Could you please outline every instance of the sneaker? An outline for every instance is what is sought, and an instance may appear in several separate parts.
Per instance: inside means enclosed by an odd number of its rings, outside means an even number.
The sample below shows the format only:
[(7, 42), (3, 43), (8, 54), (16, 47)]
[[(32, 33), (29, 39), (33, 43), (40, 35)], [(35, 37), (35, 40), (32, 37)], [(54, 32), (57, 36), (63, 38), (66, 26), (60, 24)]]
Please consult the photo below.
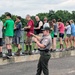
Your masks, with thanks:
[(40, 52), (37, 50), (36, 49), (35, 54), (38, 54)]
[(28, 55), (29, 51), (28, 50), (24, 50), (26, 51), (21, 53), (24, 54)]
[(69, 51), (69, 48), (66, 48), (65, 51)]
[(52, 51), (55, 52), (57, 50), (55, 49)]
[(50, 52), (55, 52), (56, 50), (57, 49), (52, 50), (54, 49), (50, 49)]
[(15, 54), (16, 56), (20, 56), (20, 52), (16, 52)]
[(16, 53), (15, 54), (16, 56), (20, 56), (20, 51), (23, 49), (18, 49)]
[(35, 50), (32, 50), (33, 55), (35, 52)]
[(74, 47), (72, 46), (69, 48), (72, 50), (74, 50)]
[(3, 60), (10, 59), (12, 58), (9, 56), (3, 56)]
[(60, 49), (60, 53), (61, 52), (65, 51), (65, 49)]
[(72, 48), (75, 50), (75, 47)]
[(9, 52), (5, 55), (9, 56), (12, 56), (12, 51), (10, 50), (7, 51)]
[(60, 49), (56, 49), (56, 52), (60, 52)]
[(52, 50), (54, 49), (50, 49), (50, 52), (54, 51)]
[(33, 49), (35, 50), (32, 50), (33, 55), (34, 54), (38, 54), (39, 53), (38, 49)]
[(12, 54), (7, 53), (6, 55), (8, 56), (12, 56)]
[(64, 50), (60, 49), (60, 53), (61, 52)]
[(33, 54), (31, 50), (29, 51), (29, 55), (32, 55)]

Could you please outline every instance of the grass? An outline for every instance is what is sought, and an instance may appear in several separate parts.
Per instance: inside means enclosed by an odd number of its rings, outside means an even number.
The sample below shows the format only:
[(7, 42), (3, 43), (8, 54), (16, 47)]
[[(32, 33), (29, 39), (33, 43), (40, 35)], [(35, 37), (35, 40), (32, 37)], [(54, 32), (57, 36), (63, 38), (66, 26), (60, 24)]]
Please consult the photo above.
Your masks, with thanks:
[[(16, 52), (18, 49), (15, 45), (12, 45), (12, 52)], [(35, 43), (32, 43), (32, 50), (34, 50)], [(24, 50), (26, 50), (25, 43), (24, 45)], [(22, 45), (21, 43), (21, 47), (22, 49)]]
[[(12, 45), (13, 50), (11, 51), (16, 52), (18, 50), (16, 46)], [(57, 45), (57, 49), (61, 48), (60, 47), (60, 44), (58, 40)], [(34, 50), (35, 43), (32, 43), (32, 50)], [(26, 50), (25, 43), (24, 45), (24, 50)], [(64, 46), (65, 48), (65, 43), (63, 41)], [(25, 38), (26, 40), (26, 36), (22, 36)], [(65, 39), (66, 35), (66, 33), (64, 36)], [(23, 34), (26, 35), (26, 34), (27, 33)], [(22, 48), (22, 43), (21, 46)], [(22, 40), (22, 39), (21, 38), (21, 40)]]
[[(18, 50), (16, 46), (12, 45), (13, 50), (11, 51), (16, 52)], [(60, 48), (60, 44), (58, 40), (57, 44), (56, 48), (57, 47), (58, 50)], [(32, 43), (32, 50), (34, 50), (35, 43)], [(25, 43), (24, 45), (24, 50), (26, 50)], [(64, 46), (65, 48), (65, 43), (63, 41)], [(22, 45), (21, 46), (22, 48)]]

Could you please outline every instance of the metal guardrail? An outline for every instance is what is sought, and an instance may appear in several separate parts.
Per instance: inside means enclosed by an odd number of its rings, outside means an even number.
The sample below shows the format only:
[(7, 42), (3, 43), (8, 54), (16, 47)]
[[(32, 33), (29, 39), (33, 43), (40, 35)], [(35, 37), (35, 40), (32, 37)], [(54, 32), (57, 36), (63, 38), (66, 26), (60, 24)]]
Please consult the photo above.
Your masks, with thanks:
[[(26, 31), (23, 30), (25, 29), (21, 29), (21, 38), (20, 43), (22, 47), (22, 52), (24, 52), (24, 50), (25, 38), (26, 34), (25, 36)], [(5, 44), (5, 38), (3, 36), (3, 53), (7, 53), (6, 47)], [(14, 39), (15, 35), (13, 38), (12, 44), (14, 44)]]
[(24, 34), (25, 32), (22, 28), (21, 33), (22, 37), (21, 38), (20, 43), (22, 43), (22, 52), (24, 52), (24, 42), (25, 44)]
[[(27, 40), (25, 38), (26, 37), (26, 31), (24, 29), (21, 29), (21, 40), (20, 40), (20, 43), (22, 47), (22, 51), (21, 52), (24, 52), (24, 45), (25, 45), (25, 40)], [(3, 40), (3, 44), (5, 44), (5, 41)], [(57, 41), (59, 41), (59, 38), (57, 38)], [(63, 41), (64, 41), (64, 38)], [(4, 52), (4, 53), (7, 51)], [(5, 50), (7, 50), (5, 49)], [(33, 42), (34, 43), (34, 42)]]

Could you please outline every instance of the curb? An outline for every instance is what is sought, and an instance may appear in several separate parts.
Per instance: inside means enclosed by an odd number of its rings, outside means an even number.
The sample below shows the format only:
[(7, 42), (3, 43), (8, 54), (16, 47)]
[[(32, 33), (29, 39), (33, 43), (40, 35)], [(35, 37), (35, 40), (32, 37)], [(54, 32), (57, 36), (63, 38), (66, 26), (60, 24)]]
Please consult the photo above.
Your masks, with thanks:
[[(0, 65), (4, 65), (14, 63), (16, 63), (28, 61), (34, 61), (39, 59), (40, 55), (41, 54), (35, 54), (33, 55), (20, 56), (12, 56), (11, 59), (7, 59), (3, 60), (4, 59), (0, 58)], [(51, 59), (58, 58), (67, 57), (71, 56), (75, 56), (75, 50), (71, 50), (73, 51), (69, 51), (57, 52), (51, 53)]]

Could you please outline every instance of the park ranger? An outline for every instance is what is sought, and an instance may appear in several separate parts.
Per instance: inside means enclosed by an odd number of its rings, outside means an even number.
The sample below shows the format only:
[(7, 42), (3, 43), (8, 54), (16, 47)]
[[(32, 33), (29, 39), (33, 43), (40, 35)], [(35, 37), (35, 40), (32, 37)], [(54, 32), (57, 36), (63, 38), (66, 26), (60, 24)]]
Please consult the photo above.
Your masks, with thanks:
[(39, 49), (38, 49), (40, 52), (40, 58), (38, 64), (37, 71), (36, 75), (41, 75), (42, 70), (44, 74), (45, 75), (49, 75), (48, 67), (48, 63), (51, 56), (49, 50), (51, 46), (52, 42), (50, 34), (50, 28), (49, 27), (45, 27), (43, 30), (43, 35), (41, 39), (37, 36), (31, 33), (34, 37), (33, 40), (38, 46)]

